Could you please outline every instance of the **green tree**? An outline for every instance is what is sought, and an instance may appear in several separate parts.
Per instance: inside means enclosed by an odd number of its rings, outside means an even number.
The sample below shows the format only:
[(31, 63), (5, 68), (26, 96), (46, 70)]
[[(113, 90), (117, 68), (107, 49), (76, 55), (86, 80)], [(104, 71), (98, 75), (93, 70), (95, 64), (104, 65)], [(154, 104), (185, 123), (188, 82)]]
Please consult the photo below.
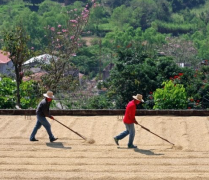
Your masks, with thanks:
[[(100, 25), (109, 23), (108, 21), (109, 15), (103, 6), (96, 6), (93, 10), (92, 8), (91, 14), (89, 20), (89, 22), (85, 29), (85, 31), (89, 30), (91, 34), (96, 34), (96, 35), (101, 37), (104, 36), (104, 32), (103, 31), (100, 27)], [(88, 36), (88, 33), (87, 34)]]
[(157, 19), (165, 21), (169, 21), (171, 17), (172, 13), (172, 7), (171, 7), (169, 2), (166, 0), (158, 0), (157, 2), (156, 0), (157, 10), (156, 8), (157, 15), (156, 13)]
[(94, 78), (97, 74), (99, 71), (99, 62), (97, 58), (99, 55), (99, 50), (96, 49), (99, 47), (95, 46), (91, 46), (93, 47), (82, 47), (78, 49), (77, 56), (73, 57), (72, 59), (72, 63), (77, 67), (79, 67), (79, 71), (85, 75), (85, 76), (89, 76), (89, 78)]
[(0, 109), (11, 109), (15, 107), (15, 104), (16, 102), (14, 94), (15, 94), (15, 83), (11, 80), (13, 79), (7, 78), (2, 78), (0, 82)]
[(110, 21), (112, 24), (120, 29), (125, 29), (131, 24), (132, 18), (131, 19), (132, 13), (132, 9), (129, 7), (127, 7), (124, 5), (121, 6), (114, 9), (112, 14), (111, 17)]
[[(16, 95), (15, 97), (16, 89), (16, 84), (12, 79), (7, 77), (3, 77), (0, 82), (0, 109), (13, 109), (15, 108), (16, 100)], [(31, 107), (34, 108), (37, 106), (37, 100), (38, 100), (41, 93), (39, 91), (38, 83), (33, 81), (29, 81), (27, 82), (22, 82), (20, 86), (20, 94), (21, 98), (20, 100), (21, 108), (26, 109)]]
[(129, 48), (133, 46), (138, 46), (143, 49), (143, 51), (149, 52), (150, 54), (154, 54), (156, 47), (165, 42), (165, 35), (158, 33), (153, 27), (149, 28), (143, 32), (141, 29), (141, 28), (134, 29), (133, 27), (128, 27), (127, 29), (123, 31), (118, 29), (113, 32), (107, 33), (104, 39), (103, 40), (103, 46), (110, 48), (113, 50), (118, 51), (116, 50), (120, 47), (125, 47)]
[(20, 24), (16, 26), (10, 31), (5, 31), (4, 34), (4, 50), (8, 52), (9, 52), (9, 57), (13, 63), (15, 69), (15, 73), (16, 77), (15, 76), (16, 82), (16, 86), (17, 90), (16, 92), (17, 104), (20, 108), (20, 85), (22, 81), (23, 75), (22, 66), (25, 61), (29, 59), (32, 55), (32, 52), (30, 47), (29, 49), (29, 44), (30, 38), (23, 27), (22, 24)]
[(144, 30), (150, 27), (151, 27), (152, 20), (153, 22), (157, 17), (157, 5), (155, 1), (153, 0), (133, 0), (131, 3), (131, 9), (132, 7), (131, 13), (132, 11), (132, 16), (129, 18), (132, 20), (134, 20), (132, 26), (136, 28), (139, 27), (141, 27), (142, 30)]
[(140, 83), (141, 79), (138, 76), (139, 71), (142, 63), (145, 59), (146, 57), (137, 53), (136, 55), (133, 51), (134, 50), (128, 49), (123, 49), (118, 52), (119, 54), (119, 58), (117, 63), (116, 63), (114, 68), (111, 73), (109, 80), (110, 87), (108, 92), (108, 96), (115, 100), (116, 108), (125, 108), (126, 103), (129, 101), (133, 94), (141, 93)]
[(187, 108), (187, 94), (184, 87), (180, 84), (175, 84), (171, 81), (165, 81), (167, 82), (163, 82), (164, 87), (160, 89), (156, 89), (156, 90), (153, 94), (155, 104), (153, 108), (154, 109), (183, 109)]
[(123, 5), (127, 5), (131, 2), (128, 0), (101, 0), (101, 3), (112, 8), (112, 9), (116, 9), (115, 8), (120, 6)]
[(34, 81), (28, 81), (21, 83), (20, 87), (20, 91), (21, 101), (20, 99), (21, 108), (25, 109), (32, 108), (36, 108), (38, 102), (40, 97), (41, 92), (40, 91), (39, 83)]
[(124, 48), (120, 47), (118, 51), (118, 59), (112, 71), (111, 70), (111, 75), (108, 82), (109, 82), (108, 96), (113, 97), (111, 98), (115, 100), (116, 108), (125, 108), (126, 103), (131, 99), (131, 95), (139, 93), (143, 94), (145, 101), (147, 100), (147, 96), (152, 92), (161, 87), (162, 82), (167, 80), (171, 77), (174, 76), (180, 72), (180, 69), (171, 58), (164, 56), (163, 57), (150, 55), (146, 49), (142, 44), (133, 45), (133, 46), (128, 48)]

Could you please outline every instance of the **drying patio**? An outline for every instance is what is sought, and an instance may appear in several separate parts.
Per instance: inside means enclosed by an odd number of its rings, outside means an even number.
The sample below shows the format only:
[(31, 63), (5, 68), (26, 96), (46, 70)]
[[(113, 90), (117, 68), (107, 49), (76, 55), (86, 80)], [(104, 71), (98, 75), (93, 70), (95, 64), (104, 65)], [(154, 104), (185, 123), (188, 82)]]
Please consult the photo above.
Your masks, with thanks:
[(10, 115), (0, 115), (0, 179), (4, 180), (11, 179), (21, 180), (28, 179), (37, 179), (50, 180), (54, 179), (89, 180), (151, 180), (163, 179), (170, 180), (186, 179), (190, 180), (209, 179), (209, 121), (207, 116), (137, 116), (138, 122), (147, 128), (181, 148), (172, 148), (172, 145), (156, 136), (146, 131), (139, 126), (136, 126), (136, 131), (135, 144), (139, 147), (136, 149), (127, 149), (127, 138), (119, 141), (120, 147), (116, 146), (113, 140), (113, 137), (123, 131), (125, 128), (121, 120), (116, 116), (55, 116), (59, 121), (86, 137), (95, 139), (95, 144), (89, 144), (77, 135), (53, 120), (49, 120), (52, 126), (52, 130), (54, 135), (60, 139), (53, 143), (49, 142), (46, 131), (43, 127), (39, 130), (36, 137), (40, 141), (36, 142), (30, 142), (29, 137), (36, 121), (36, 116)]

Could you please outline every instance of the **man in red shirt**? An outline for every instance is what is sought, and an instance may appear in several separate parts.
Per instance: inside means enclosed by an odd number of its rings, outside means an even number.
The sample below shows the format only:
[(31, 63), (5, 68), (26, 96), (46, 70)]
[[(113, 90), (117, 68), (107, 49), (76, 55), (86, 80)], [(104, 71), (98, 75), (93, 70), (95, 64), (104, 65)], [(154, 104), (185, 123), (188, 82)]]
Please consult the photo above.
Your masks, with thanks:
[(138, 123), (135, 118), (136, 106), (142, 102), (144, 102), (143, 97), (141, 94), (137, 94), (136, 96), (132, 96), (133, 98), (133, 100), (129, 102), (126, 108), (125, 115), (123, 121), (126, 127), (126, 130), (117, 136), (114, 137), (115, 142), (118, 146), (119, 145), (118, 141), (124, 138), (128, 135), (129, 135), (128, 149), (129, 148), (137, 148), (137, 146), (133, 145), (133, 143), (135, 135), (135, 129), (134, 124), (138, 124)]

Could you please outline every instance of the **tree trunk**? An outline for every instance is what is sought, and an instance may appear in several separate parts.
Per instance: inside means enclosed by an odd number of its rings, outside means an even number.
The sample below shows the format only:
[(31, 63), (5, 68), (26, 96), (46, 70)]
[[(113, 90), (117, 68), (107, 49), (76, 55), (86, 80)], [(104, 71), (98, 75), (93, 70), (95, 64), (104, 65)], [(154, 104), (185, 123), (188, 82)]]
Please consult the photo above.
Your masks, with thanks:
[(16, 98), (16, 103), (20, 108), (20, 89), (19, 91), (20, 81), (19, 70), (17, 66), (19, 65), (15, 65), (16, 82), (17, 89)]

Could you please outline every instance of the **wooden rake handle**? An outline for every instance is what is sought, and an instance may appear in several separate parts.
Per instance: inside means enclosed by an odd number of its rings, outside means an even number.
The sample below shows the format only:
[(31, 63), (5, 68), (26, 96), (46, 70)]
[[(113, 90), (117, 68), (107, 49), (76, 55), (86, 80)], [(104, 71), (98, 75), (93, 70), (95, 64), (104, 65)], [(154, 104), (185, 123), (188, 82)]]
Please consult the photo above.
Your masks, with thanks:
[(162, 139), (165, 141), (166, 141), (174, 146), (176, 145), (167, 140), (156, 134), (152, 132), (147, 128), (143, 126), (138, 123), (139, 127), (140, 126), (147, 131)]
[(86, 140), (86, 138), (77, 132), (73, 130), (59, 121), (55, 119), (54, 120), (60, 124), (68, 129), (79, 136), (83, 139)]

